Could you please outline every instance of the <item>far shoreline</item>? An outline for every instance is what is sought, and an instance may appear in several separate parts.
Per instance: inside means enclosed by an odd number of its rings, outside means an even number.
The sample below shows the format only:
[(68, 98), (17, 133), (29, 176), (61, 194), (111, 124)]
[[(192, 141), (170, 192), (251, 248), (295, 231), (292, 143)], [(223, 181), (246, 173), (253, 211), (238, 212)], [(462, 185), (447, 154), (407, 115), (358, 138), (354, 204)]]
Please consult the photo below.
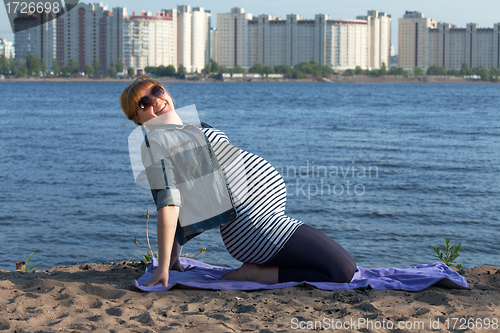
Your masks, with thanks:
[[(409, 78), (392, 76), (378, 77), (362, 76), (346, 76), (336, 75), (329, 78), (317, 78), (295, 79), (281, 78), (283, 79), (261, 78), (257, 79), (239, 78), (228, 78), (220, 79), (208, 78), (186, 79), (180, 79), (168, 77), (156, 77), (156, 79), (162, 82), (177, 83), (177, 82), (190, 83), (215, 82), (219, 83), (228, 82), (236, 82), (257, 83), (261, 82), (300, 83), (473, 83), (475, 84), (480, 83), (484, 84), (499, 83), (495, 82), (475, 80), (469, 80), (461, 78), (451, 77), (429, 76), (421, 76)], [(43, 78), (32, 77), (28, 78), (17, 78), (1, 79), (0, 82), (123, 82), (131, 82), (136, 78), (97, 78), (75, 77), (69, 78), (65, 77)]]

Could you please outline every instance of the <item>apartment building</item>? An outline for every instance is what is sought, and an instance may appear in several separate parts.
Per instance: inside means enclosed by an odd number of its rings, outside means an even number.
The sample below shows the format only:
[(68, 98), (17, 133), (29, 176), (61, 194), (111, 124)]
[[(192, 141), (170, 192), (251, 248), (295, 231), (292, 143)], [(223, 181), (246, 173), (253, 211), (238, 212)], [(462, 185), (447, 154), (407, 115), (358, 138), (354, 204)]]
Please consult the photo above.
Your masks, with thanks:
[(239, 65), (245, 67), (251, 66), (249, 60), (249, 44), (248, 21), (252, 19), (252, 14), (246, 13), (243, 8), (236, 7), (231, 9), (231, 13), (218, 14), (217, 17), (217, 50), (216, 57), (221, 65), (232, 67)]
[(452, 24), (437, 22), (433, 19), (425, 18), (423, 14), (418, 12), (406, 12), (403, 18), (399, 19), (399, 45), (398, 66), (410, 70), (418, 67), (425, 69), (433, 65), (445, 67), (447, 69), (460, 69), (465, 62), (471, 68), (482, 66), (489, 68), (500, 68), (500, 23), (494, 24), (494, 28), (480, 28), (476, 23), (468, 23), (465, 28), (459, 28)]
[(423, 13), (417, 12), (406, 11), (405, 15), (399, 19), (398, 42), (398, 67), (402, 67), (408, 70), (412, 70), (414, 67), (427, 68), (428, 46), (428, 34), (429, 28), (433, 29), (437, 27), (437, 22), (430, 18), (424, 18)]
[(51, 16), (44, 13), (40, 14), (36, 14), (28, 13), (24, 14), (20, 13), (14, 20), (14, 30), (17, 31), (14, 35), (15, 55), (16, 60), (27, 58), (29, 54), (33, 54), (37, 58), (43, 58), (48, 68), (52, 68), (52, 62), (56, 55), (56, 21)]
[(7, 58), (15, 56), (14, 52), (13, 43), (14, 42), (9, 41), (6, 39), (0, 38), (0, 54), (4, 55)]
[[(368, 15), (355, 20), (331, 20), (328, 15), (321, 14), (315, 15), (314, 20), (305, 20), (299, 15), (291, 14), (286, 16), (286, 20), (269, 15), (262, 15), (250, 18), (252, 14), (244, 14), (244, 8), (233, 8), (230, 14), (218, 14), (218, 57), (220, 64), (231, 67), (237, 65), (248, 68), (259, 62), (271, 66), (282, 64), (293, 66), (301, 62), (315, 60), (320, 64), (327, 65), (335, 69), (345, 69), (360, 66), (364, 68), (380, 68), (382, 63), (389, 64), (390, 54), (390, 33), (391, 17), (387, 14), (369, 10)], [(240, 50), (246, 50), (246, 56), (237, 57)]]
[(95, 59), (99, 60), (101, 70), (105, 70), (110, 66), (116, 63), (118, 59), (123, 59), (123, 22), (124, 18), (127, 14), (126, 9), (118, 7), (109, 12), (108, 7), (98, 3), (92, 4), (83, 3), (79, 2), (71, 11), (56, 20), (57, 24), (56, 32), (57, 40), (57, 61), (60, 66), (68, 66), (70, 59), (74, 59), (78, 62), (81, 72), (86, 64), (92, 65)]
[(206, 64), (210, 62), (210, 39), (211, 17), (210, 11), (206, 11), (203, 7), (196, 7), (192, 8), (188, 5), (177, 6), (177, 61), (185, 67), (187, 72), (201, 71)]
[(125, 68), (132, 67), (136, 69), (143, 69), (148, 66), (172, 65), (177, 68), (178, 63), (177, 56), (177, 9), (165, 10), (153, 16), (151, 12), (142, 12), (141, 15), (135, 15), (135, 12), (130, 16), (125, 17), (124, 22), (123, 44), (124, 50), (124, 62)]
[[(53, 60), (56, 59), (59, 66), (67, 66), (70, 59), (74, 59), (78, 62), (81, 72), (86, 64), (93, 64), (94, 59), (98, 59), (102, 70), (106, 70), (111, 64), (115, 64), (118, 59), (123, 59), (123, 19), (127, 14), (125, 8), (115, 8), (111, 11), (101, 4), (93, 4), (79, 3), (69, 5), (72, 10), (54, 19), (49, 19), (46, 14), (31, 14), (19, 15), (14, 21), (16, 29), (14, 44), (17, 50), (16, 59), (25, 59), (31, 53), (37, 58), (43, 58), (49, 70), (54, 67)], [(43, 24), (27, 29), (23, 27), (33, 26), (35, 22), (40, 22)]]
[(217, 53), (217, 29), (216, 29), (212, 27), (210, 29), (210, 34), (209, 38), (210, 42), (210, 62), (218, 62), (217, 55), (216, 57)]
[(391, 16), (386, 13), (373, 10), (369, 10), (366, 16), (358, 16), (357, 19), (366, 21), (368, 37), (368, 50), (369, 68), (378, 68), (382, 67), (382, 63), (386, 63), (384, 65), (389, 66), (391, 51), (391, 26), (392, 20)]

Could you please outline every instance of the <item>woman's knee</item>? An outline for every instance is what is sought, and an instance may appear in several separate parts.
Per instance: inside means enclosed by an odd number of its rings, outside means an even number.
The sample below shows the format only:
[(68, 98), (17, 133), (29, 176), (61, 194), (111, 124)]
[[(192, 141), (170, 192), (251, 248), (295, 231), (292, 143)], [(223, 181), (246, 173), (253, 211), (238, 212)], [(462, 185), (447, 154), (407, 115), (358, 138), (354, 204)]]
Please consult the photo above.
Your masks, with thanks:
[(349, 262), (348, 262), (343, 265), (340, 265), (330, 268), (328, 272), (327, 273), (329, 280), (328, 282), (342, 283), (350, 283), (355, 273), (356, 268), (352, 266), (353, 265)]

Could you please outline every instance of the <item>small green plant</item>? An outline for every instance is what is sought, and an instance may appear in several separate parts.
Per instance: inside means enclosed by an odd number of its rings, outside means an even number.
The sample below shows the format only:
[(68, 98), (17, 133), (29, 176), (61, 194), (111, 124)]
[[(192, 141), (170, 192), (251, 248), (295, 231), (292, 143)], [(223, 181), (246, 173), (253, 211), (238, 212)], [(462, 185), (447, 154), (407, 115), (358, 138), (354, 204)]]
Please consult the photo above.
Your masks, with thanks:
[[(451, 246), (450, 243), (450, 239), (446, 238), (445, 238), (445, 246), (442, 246), (444, 253), (439, 248), (431, 246), (431, 247), (437, 255), (433, 256), (440, 260), (448, 266), (451, 266), (451, 263), (459, 256), (458, 252), (462, 249), (461, 244)], [(451, 267), (455, 267), (459, 269), (463, 267), (459, 264)]]
[(152, 250), (150, 245), (149, 238), (148, 228), (149, 216), (149, 212), (147, 209), (146, 222), (146, 232), (148, 247), (139, 246), (138, 243), (137, 238), (135, 238), (135, 245), (140, 248), (144, 248), (149, 250), (145, 255), (144, 253), (143, 258), (145, 262), (152, 262), (153, 257), (154, 258), (158, 258), (158, 254)]
[[(203, 247), (198, 254), (195, 255), (190, 258), (193, 259), (197, 256), (203, 253), (205, 253), (206, 249), (206, 247)], [(179, 258), (181, 255), (182, 251), (182, 245), (179, 252)], [(185, 254), (181, 256), (187, 258), (188, 257), (188, 253), (185, 253)]]
[[(158, 258), (158, 254), (154, 251), (151, 248), (149, 240), (148, 226), (149, 216), (149, 212), (147, 209), (146, 222), (146, 232), (148, 247), (140, 246), (139, 247), (137, 239), (135, 236), (135, 245), (140, 248), (148, 249), (149, 251), (145, 254), (143, 254), (143, 258), (146, 263), (151, 262), (153, 258)], [(203, 247), (198, 254), (195, 255), (190, 258), (192, 259), (206, 251), (206, 247)], [(179, 252), (179, 257), (181, 256), (182, 250), (182, 245)], [(187, 258), (188, 254), (189, 253), (187, 253), (182, 256)]]
[(16, 270), (29, 271), (34, 269), (42, 263), (39, 263), (35, 265), (29, 266), (29, 261), (32, 256), (36, 251), (36, 249), (24, 260), (26, 261), (20, 261), (16, 262)]

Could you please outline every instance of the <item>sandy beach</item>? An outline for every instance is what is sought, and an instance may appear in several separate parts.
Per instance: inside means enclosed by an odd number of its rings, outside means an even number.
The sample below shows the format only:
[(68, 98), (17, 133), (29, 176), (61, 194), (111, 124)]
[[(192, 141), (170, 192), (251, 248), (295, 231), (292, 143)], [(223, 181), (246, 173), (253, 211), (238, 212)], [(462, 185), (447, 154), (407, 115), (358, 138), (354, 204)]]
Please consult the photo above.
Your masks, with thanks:
[[(95, 264), (80, 264), (28, 272), (0, 270), (0, 331), (11, 332), (164, 332), (287, 332), (302, 328), (319, 328), (329, 330), (343, 322), (344, 329), (334, 329), (340, 332), (427, 332), (434, 328), (433, 332), (463, 332), (465, 327), (467, 332), (499, 332), (500, 308), (500, 267), (487, 266), (459, 271), (467, 280), (472, 290), (458, 290), (434, 287), (418, 292), (365, 289), (334, 291), (324, 291), (303, 286), (274, 290), (244, 292), (240, 291), (213, 291), (175, 288), (171, 291), (144, 293), (131, 286), (132, 282), (143, 274), (146, 264), (130, 262)], [(485, 330), (487, 321), (490, 329)]]

